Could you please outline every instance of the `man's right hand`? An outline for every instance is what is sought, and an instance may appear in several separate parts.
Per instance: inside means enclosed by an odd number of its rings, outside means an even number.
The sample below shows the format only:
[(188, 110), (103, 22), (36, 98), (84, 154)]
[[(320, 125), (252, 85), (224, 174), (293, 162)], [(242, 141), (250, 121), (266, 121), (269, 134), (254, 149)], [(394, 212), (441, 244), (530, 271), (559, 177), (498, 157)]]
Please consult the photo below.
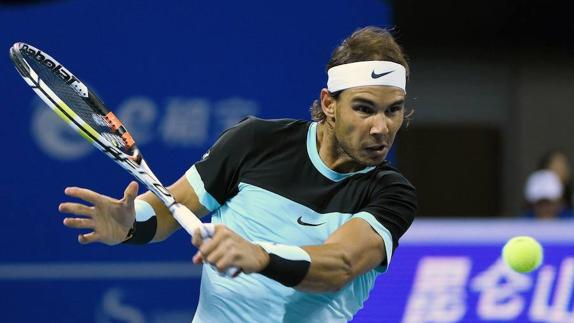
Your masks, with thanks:
[(76, 215), (82, 217), (66, 217), (63, 222), (66, 227), (77, 229), (91, 229), (92, 231), (88, 233), (78, 235), (78, 242), (82, 244), (87, 244), (95, 242), (100, 242), (109, 245), (115, 245), (124, 241), (135, 220), (135, 212), (134, 201), (137, 195), (138, 189), (138, 182), (132, 181), (125, 190), (123, 199), (119, 200), (97, 193), (87, 189), (75, 187), (69, 187), (65, 189), (65, 194), (85, 201), (93, 206), (88, 206), (80, 203), (66, 202), (59, 204), (59, 212)]

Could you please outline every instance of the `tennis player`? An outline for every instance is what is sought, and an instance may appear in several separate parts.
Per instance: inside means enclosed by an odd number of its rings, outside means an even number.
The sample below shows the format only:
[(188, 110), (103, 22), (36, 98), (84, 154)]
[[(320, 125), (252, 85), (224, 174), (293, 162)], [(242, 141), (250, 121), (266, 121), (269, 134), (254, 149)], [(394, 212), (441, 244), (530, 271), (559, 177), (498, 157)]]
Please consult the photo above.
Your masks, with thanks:
[[(191, 240), (199, 250), (193, 259), (194, 263), (209, 263), (203, 269), (199, 304), (193, 322), (347, 322), (362, 307), (379, 274), (386, 271), (401, 237), (412, 223), (417, 205), (416, 190), (400, 173), (386, 162), (386, 156), (408, 113), (405, 107), (406, 84), (408, 66), (401, 49), (388, 31), (373, 26), (356, 31), (336, 48), (327, 66), (328, 82), (311, 108), (313, 122), (287, 119), (267, 120), (250, 117), (223, 133), (210, 150), (169, 188), (175, 198), (200, 217), (212, 212), (212, 223), (204, 225), (200, 230), (213, 231), (213, 239), (203, 241), (198, 229)], [(118, 200), (81, 188), (67, 188), (65, 194), (85, 200), (93, 206), (76, 203), (61, 203), (59, 211), (82, 216), (63, 219), (66, 227), (93, 230), (78, 237), (80, 244), (99, 242), (111, 245), (122, 243), (143, 244), (168, 238), (179, 226), (159, 200), (150, 191), (137, 197), (137, 183), (131, 182), (126, 189), (123, 199)], [(221, 274), (234, 266), (243, 272), (232, 279)]]

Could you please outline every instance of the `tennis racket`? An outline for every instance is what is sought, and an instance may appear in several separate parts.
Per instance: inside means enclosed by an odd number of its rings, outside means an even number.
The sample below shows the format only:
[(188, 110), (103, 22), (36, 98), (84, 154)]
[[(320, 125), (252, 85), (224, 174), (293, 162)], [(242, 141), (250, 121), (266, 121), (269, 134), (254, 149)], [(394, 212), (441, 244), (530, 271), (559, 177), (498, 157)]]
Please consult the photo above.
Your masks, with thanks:
[[(202, 222), (185, 206), (177, 202), (171, 194), (160, 182), (148, 166), (144, 159), (133, 138), (122, 123), (89, 88), (67, 69), (46, 53), (30, 45), (18, 42), (10, 48), (10, 56), (16, 68), (25, 81), (46, 104), (59, 116), (83, 137), (127, 171), (157, 196), (168, 209), (181, 226), (191, 235), (199, 226), (202, 238), (207, 239), (211, 238), (213, 234), (213, 226), (202, 226)], [(240, 271), (235, 268), (230, 268), (226, 275), (236, 275)]]

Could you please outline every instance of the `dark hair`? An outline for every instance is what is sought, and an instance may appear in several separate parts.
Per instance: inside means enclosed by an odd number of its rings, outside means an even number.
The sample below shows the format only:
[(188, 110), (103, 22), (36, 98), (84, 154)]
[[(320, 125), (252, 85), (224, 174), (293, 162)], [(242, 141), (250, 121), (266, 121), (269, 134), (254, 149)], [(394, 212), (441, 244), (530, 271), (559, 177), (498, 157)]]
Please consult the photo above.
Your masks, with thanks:
[[(394, 38), (388, 30), (379, 27), (369, 26), (356, 31), (342, 42), (334, 51), (326, 67), (327, 70), (335, 66), (357, 62), (375, 60), (381, 60), (394, 62), (405, 66), (407, 79), (409, 75), (409, 67), (405, 56), (401, 48), (396, 42)], [(326, 117), (321, 108), (321, 104), (319, 100), (315, 100), (310, 109), (312, 119), (319, 122), (324, 120)], [(330, 94), (336, 100), (342, 91)], [(414, 111), (410, 110), (405, 116), (407, 120), (411, 117)]]
[(543, 155), (542, 156), (538, 162), (536, 169), (539, 170), (548, 168), (554, 158), (558, 155), (562, 155), (566, 157), (568, 160), (568, 156), (566, 152), (562, 149), (559, 148), (555, 148), (548, 151)]

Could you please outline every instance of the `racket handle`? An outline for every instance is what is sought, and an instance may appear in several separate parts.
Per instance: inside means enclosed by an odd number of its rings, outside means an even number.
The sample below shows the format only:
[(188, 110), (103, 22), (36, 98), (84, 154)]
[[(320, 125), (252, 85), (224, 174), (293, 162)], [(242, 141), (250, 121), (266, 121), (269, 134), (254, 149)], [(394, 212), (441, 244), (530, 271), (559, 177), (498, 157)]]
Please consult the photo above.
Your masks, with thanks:
[(202, 224), (198, 217), (185, 206), (179, 203), (175, 203), (168, 207), (173, 216), (176, 220), (185, 230), (189, 235), (192, 235), (196, 228), (200, 227)]
[[(179, 203), (173, 203), (169, 209), (174, 217), (178, 222), (186, 231), (189, 235), (193, 236), (193, 234), (196, 228), (200, 228), (200, 233), (204, 241), (208, 241), (213, 237), (215, 230), (214, 224), (203, 224), (194, 213), (190, 211), (187, 207)], [(242, 271), (238, 268), (234, 267), (229, 267), (224, 273), (220, 273), (221, 275), (229, 277), (235, 277)], [(211, 267), (219, 273), (214, 266), (210, 265)]]

